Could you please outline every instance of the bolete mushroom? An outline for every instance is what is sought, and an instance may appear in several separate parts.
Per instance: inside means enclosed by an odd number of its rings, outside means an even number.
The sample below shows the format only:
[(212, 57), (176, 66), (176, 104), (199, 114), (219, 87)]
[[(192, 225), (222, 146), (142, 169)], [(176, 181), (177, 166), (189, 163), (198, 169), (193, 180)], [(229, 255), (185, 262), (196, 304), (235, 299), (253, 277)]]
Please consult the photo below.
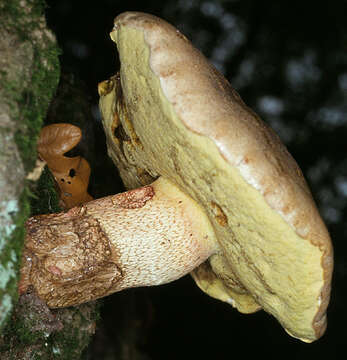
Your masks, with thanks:
[(128, 192), (95, 200), (64, 213), (34, 217), (28, 220), (26, 246), (24, 257), (22, 292), (30, 283), (50, 307), (68, 306), (91, 300), (129, 287), (157, 285), (174, 280), (190, 272), (200, 288), (213, 297), (225, 301), (246, 314), (261, 309), (275, 316), (289, 334), (306, 342), (314, 341), (322, 335), (326, 327), (326, 310), (329, 299), (333, 261), (330, 237), (299, 168), (276, 134), (246, 106), (228, 82), (182, 34), (168, 23), (152, 15), (128, 11), (117, 17), (111, 37), (117, 44), (121, 66), (120, 73), (99, 85), (100, 101), (109, 154), (117, 166)]

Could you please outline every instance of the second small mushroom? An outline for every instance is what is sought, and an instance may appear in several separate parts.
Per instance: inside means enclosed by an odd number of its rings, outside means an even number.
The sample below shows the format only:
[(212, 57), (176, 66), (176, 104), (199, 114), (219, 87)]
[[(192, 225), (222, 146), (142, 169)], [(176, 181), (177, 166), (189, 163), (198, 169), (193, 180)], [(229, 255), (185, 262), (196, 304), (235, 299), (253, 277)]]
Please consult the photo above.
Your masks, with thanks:
[(60, 206), (65, 210), (89, 201), (93, 199), (87, 191), (91, 169), (87, 160), (80, 156), (68, 157), (65, 154), (71, 150), (81, 141), (82, 135), (80, 128), (71, 124), (63, 123), (46, 125), (41, 131), (37, 144), (37, 150), (41, 159), (45, 161), (47, 165), (54, 177), (60, 193)]
[(330, 238), (299, 168), (275, 133), (258, 118), (243, 102), (227, 81), (181, 33), (165, 21), (148, 14), (129, 12), (117, 16), (111, 36), (117, 45), (121, 64), (120, 73), (99, 85), (100, 102), (109, 153), (119, 169), (128, 192), (92, 201), (63, 213), (33, 217), (28, 220), (21, 292), (31, 285), (50, 307), (69, 306), (98, 298), (129, 287), (159, 285), (179, 278), (190, 272), (200, 288), (211, 296), (227, 302), (242, 312), (249, 313), (262, 309), (275, 316), (289, 334), (304, 341), (312, 342), (324, 333), (326, 326), (326, 310), (329, 300), (333, 262)]

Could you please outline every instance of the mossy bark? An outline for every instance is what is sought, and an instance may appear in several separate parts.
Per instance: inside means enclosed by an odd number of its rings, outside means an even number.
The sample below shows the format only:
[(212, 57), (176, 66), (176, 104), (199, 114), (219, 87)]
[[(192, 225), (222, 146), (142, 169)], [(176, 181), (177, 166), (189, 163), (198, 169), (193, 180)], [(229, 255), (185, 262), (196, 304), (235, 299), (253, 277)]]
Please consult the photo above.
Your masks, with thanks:
[[(52, 311), (32, 292), (21, 297), (18, 302), (17, 286), (24, 235), (24, 221), (34, 212), (55, 211), (52, 201), (54, 197), (54, 187), (46, 171), (38, 184), (33, 185), (26, 178), (28, 173), (33, 169), (36, 159), (36, 140), (52, 98), (56, 90), (60, 73), (58, 57), (59, 52), (54, 35), (47, 29), (44, 14), (44, 2), (40, 0), (0, 0), (0, 190), (0, 359), (79, 359), (82, 352), (95, 330), (95, 322), (98, 316), (98, 311), (95, 302), (78, 307)], [(43, 204), (49, 204), (46, 211), (43, 205), (36, 202), (32, 211), (30, 207), (30, 199), (34, 196), (32, 192), (34, 188), (41, 190), (40, 197), (44, 198)]]
[(0, 267), (0, 328), (4, 325), (9, 315), (17, 296), (17, 279), (24, 233), (23, 228), (23, 222), (29, 214), (28, 195), (26, 184), (26, 174), (34, 167), (36, 156), (36, 139), (51, 98), (56, 88), (59, 76), (58, 49), (53, 34), (47, 29), (43, 13), (43, 5), (41, 1), (12, 1), (0, 0), (0, 7), (0, 154)]

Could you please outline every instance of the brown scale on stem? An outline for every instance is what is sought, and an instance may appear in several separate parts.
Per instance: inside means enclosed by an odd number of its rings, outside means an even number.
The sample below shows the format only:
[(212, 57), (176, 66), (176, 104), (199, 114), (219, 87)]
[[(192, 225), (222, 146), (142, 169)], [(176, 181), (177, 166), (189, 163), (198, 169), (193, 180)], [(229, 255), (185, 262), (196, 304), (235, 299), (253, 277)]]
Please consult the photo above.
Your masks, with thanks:
[(41, 298), (45, 299), (48, 306), (55, 307), (68, 306), (75, 303), (79, 303), (101, 296), (109, 290), (112, 286), (122, 275), (117, 265), (117, 255), (111, 247), (108, 237), (103, 231), (98, 221), (87, 213), (86, 208), (82, 206), (74, 208), (65, 213), (34, 216), (26, 222), (27, 235), (21, 272), (22, 276), (19, 288), (20, 293), (24, 293), (29, 285), (33, 286)]

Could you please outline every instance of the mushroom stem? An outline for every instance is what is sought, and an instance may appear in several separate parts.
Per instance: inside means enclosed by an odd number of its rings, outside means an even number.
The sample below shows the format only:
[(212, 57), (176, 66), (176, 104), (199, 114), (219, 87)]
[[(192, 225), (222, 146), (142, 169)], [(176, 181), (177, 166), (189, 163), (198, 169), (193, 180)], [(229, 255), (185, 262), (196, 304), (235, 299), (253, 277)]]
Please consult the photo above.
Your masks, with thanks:
[(92, 201), (63, 213), (36, 216), (29, 219), (26, 225), (27, 233), (21, 273), (20, 292), (23, 293), (31, 284), (42, 299), (51, 307), (61, 307), (74, 305), (102, 297), (125, 288), (164, 284), (179, 278), (190, 272), (218, 250), (213, 229), (205, 213), (197, 203), (166, 179), (160, 178), (150, 185), (119, 194)]

